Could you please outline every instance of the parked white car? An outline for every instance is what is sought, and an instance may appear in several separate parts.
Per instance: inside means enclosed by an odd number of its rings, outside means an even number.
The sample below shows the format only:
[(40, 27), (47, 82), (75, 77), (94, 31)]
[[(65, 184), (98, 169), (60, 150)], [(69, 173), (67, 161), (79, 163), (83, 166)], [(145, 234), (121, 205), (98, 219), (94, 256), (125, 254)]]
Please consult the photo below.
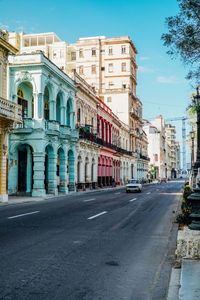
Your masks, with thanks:
[(135, 191), (140, 192), (142, 191), (142, 184), (140, 184), (138, 180), (134, 179), (130, 179), (128, 182), (128, 184), (126, 186), (126, 190), (127, 194), (129, 192)]

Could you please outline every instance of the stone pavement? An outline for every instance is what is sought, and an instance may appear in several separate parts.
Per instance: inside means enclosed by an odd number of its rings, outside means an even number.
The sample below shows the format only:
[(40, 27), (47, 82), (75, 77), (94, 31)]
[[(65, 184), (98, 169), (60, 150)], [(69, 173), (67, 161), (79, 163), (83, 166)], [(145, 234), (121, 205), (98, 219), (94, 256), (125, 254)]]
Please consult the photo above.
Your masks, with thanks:
[(176, 256), (177, 262), (182, 267), (178, 269), (174, 268), (172, 270), (167, 300), (193, 300), (200, 299), (200, 283), (199, 285), (200, 279), (200, 231), (196, 230), (191, 230), (187, 227), (185, 227), (184, 230), (179, 230), (177, 238), (177, 243)]

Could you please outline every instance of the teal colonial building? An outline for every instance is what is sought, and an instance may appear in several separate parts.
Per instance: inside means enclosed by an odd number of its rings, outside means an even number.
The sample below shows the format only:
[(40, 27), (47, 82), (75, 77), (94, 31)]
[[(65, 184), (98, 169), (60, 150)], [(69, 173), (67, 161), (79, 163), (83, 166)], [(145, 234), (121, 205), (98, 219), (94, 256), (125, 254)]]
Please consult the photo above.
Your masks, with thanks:
[(14, 102), (22, 106), (23, 124), (17, 124), (12, 132), (9, 136), (8, 187), (8, 194), (14, 194), (18, 193), (29, 194), (33, 196), (43, 196), (50, 193), (55, 195), (59, 192), (66, 193), (75, 189), (76, 167), (76, 153), (78, 145), (78, 132), (75, 128), (75, 95), (76, 91), (73, 80), (71, 79), (46, 57), (40, 52), (30, 54), (24, 54), (9, 57), (9, 99)]

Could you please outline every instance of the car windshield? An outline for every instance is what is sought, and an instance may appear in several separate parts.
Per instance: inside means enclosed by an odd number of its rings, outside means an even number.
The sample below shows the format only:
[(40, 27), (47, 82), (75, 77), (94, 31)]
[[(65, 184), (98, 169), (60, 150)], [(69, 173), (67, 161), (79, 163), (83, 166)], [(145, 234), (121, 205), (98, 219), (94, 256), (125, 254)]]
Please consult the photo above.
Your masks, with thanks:
[(128, 182), (129, 184), (132, 183), (130, 184), (134, 183), (134, 184), (139, 182), (137, 181), (139, 180), (137, 180), (131, 179), (133, 180), (129, 180)]

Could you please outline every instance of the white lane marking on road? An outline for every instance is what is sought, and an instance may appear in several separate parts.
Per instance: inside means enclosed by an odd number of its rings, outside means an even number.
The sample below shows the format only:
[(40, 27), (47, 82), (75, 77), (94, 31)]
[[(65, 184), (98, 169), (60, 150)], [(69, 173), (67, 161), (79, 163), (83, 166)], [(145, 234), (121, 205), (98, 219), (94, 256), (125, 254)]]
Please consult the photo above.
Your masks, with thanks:
[(96, 215), (89, 217), (88, 220), (90, 220), (102, 215), (107, 213), (107, 211), (104, 211)]
[(116, 195), (121, 194), (120, 192), (117, 192), (115, 193)]
[(145, 194), (150, 194), (152, 192), (149, 192)]
[(41, 212), (39, 211), (33, 211), (35, 212), (31, 212), (17, 215), (9, 217), (8, 218), (8, 219), (12, 219), (25, 216), (28, 215), (30, 215), (35, 214)]
[(128, 201), (132, 202), (136, 200), (138, 199), (136, 198), (134, 198)]
[(90, 198), (92, 199), (88, 199), (84, 200), (84, 202), (88, 202), (93, 201), (97, 198)]

